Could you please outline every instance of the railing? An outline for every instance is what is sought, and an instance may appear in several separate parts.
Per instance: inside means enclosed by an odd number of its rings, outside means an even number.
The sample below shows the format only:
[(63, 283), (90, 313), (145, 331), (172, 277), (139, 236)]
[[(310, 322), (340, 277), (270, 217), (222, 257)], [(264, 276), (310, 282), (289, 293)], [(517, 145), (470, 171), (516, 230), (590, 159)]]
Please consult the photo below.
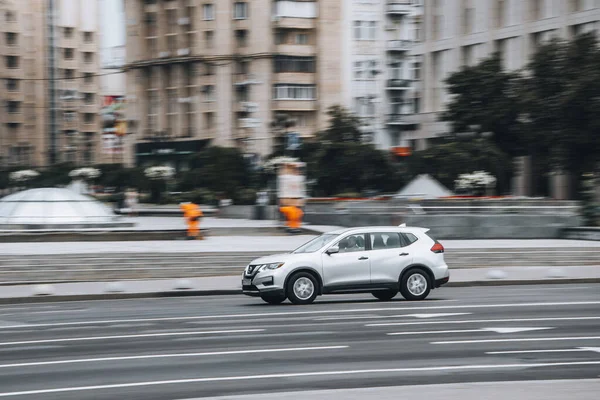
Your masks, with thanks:
[(411, 84), (411, 81), (406, 79), (389, 79), (387, 83), (387, 87), (390, 88), (410, 88)]
[(406, 51), (410, 50), (414, 43), (413, 41), (407, 40), (389, 40), (387, 43), (387, 48), (388, 50), (399, 51)]

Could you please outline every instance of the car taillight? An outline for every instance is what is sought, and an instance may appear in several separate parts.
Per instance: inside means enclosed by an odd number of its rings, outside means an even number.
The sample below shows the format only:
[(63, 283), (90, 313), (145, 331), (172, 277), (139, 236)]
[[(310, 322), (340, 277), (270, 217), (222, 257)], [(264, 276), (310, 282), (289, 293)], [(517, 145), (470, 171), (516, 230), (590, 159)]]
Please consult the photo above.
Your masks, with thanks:
[(431, 249), (432, 252), (435, 253), (444, 253), (444, 248), (442, 244), (438, 242), (436, 242)]

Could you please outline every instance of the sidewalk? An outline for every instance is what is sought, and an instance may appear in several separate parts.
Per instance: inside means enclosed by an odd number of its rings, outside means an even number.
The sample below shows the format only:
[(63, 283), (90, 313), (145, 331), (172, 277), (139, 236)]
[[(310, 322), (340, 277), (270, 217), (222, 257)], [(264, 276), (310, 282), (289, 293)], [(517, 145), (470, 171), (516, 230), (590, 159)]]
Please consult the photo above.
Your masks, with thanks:
[[(143, 280), (111, 282), (60, 283), (49, 285), (24, 285), (2, 286), (0, 292), (0, 304), (64, 301), (121, 299), (136, 298), (215, 295), (228, 295), (241, 294), (241, 276), (210, 277), (181, 279)], [(600, 267), (596, 266), (549, 267), (511, 267), (506, 269), (484, 268), (451, 269), (451, 280), (445, 287), (456, 287), (506, 285), (554, 284), (575, 283), (600, 283)]]

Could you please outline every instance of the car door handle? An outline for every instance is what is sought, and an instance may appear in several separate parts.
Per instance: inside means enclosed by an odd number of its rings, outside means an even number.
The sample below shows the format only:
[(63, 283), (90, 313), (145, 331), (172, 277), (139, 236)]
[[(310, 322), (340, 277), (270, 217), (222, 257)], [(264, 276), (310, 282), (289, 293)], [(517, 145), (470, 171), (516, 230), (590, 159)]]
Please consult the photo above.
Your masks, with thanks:
[(408, 253), (400, 253), (399, 256), (407, 256), (410, 254)]
[(362, 257), (360, 257), (359, 260), (368, 260), (368, 257), (364, 256)]

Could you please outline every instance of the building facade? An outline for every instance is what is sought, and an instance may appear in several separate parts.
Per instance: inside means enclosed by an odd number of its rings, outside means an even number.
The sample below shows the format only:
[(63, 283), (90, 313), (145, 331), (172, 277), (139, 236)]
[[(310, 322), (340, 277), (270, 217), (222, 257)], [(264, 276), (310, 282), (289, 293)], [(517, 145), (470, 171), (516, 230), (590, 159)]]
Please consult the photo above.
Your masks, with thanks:
[(99, 87), (98, 28), (97, 0), (81, 1), (71, 0), (39, 1), (35, 0), (3, 0), (0, 4), (2, 22), (0, 29), (2, 36), (0, 43), (0, 77), (2, 81), (0, 118), (2, 167), (43, 167), (53, 163), (68, 162), (85, 165), (101, 162), (100, 153)]
[(158, 163), (177, 164), (183, 156), (209, 143), (222, 146), (237, 146), (249, 155), (265, 156), (272, 151), (275, 139), (271, 125), (279, 113), (296, 122), (290, 130), (301, 136), (308, 136), (325, 127), (327, 122), (326, 108), (342, 101), (342, 44), (341, 12), (344, 4), (338, 0), (306, 1), (283, 1), (261, 0), (243, 1), (225, 0), (136, 0), (126, 2), (127, 34), (127, 96), (128, 124), (135, 146), (129, 146), (128, 162), (141, 165)]
[(46, 86), (42, 80), (46, 74), (40, 55), (44, 50), (46, 34), (44, 30), (45, 23), (43, 9), (39, 1), (31, 1), (1, 0), (0, 5), (0, 78), (1, 82), (0, 93), (0, 168), (44, 165), (47, 161), (48, 138), (45, 134), (46, 124), (45, 94)]
[(406, 135), (413, 148), (421, 149), (427, 147), (427, 139), (448, 134), (449, 126), (439, 120), (440, 112), (444, 110), (449, 98), (445, 88), (444, 79), (464, 65), (472, 65), (496, 51), (500, 52), (506, 69), (518, 69), (525, 65), (540, 43), (553, 37), (568, 39), (580, 33), (599, 30), (600, 26), (600, 0), (432, 0), (424, 2), (424, 17), (417, 29), (418, 41), (410, 54), (422, 60), (421, 79), (417, 96), (420, 109), (410, 120), (418, 124), (418, 129)]

